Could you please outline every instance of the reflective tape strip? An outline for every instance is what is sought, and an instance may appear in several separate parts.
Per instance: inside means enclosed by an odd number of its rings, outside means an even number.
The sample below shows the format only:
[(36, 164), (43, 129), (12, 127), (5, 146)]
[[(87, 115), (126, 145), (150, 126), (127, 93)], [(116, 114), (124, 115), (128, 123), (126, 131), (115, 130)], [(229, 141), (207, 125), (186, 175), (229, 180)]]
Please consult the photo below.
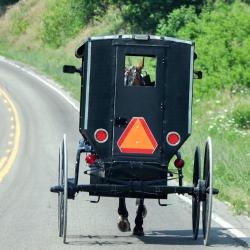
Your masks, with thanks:
[(86, 91), (85, 102), (85, 106), (84, 123), (84, 129), (87, 129), (88, 125), (88, 121), (89, 105), (89, 96), (90, 80), (91, 63), (91, 41), (89, 41), (88, 44), (88, 49), (87, 66), (87, 70), (86, 87)]
[(188, 133), (191, 134), (192, 120), (192, 104), (193, 88), (193, 72), (194, 56), (194, 46), (191, 46), (191, 50), (190, 54), (191, 52), (190, 59), (190, 74), (189, 91), (189, 102), (188, 119)]

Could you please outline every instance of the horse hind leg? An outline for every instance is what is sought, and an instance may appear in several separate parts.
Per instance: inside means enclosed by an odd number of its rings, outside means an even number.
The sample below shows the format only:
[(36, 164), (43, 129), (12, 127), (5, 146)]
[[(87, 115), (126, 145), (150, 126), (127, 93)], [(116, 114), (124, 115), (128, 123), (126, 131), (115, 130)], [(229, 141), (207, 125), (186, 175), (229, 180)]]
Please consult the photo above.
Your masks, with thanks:
[[(143, 210), (142, 214), (143, 220), (147, 215), (147, 209), (144, 203), (143, 204)], [(136, 206), (138, 207), (140, 203), (141, 199), (137, 198), (136, 201)]]
[(123, 197), (119, 198), (119, 203), (118, 212), (119, 216), (117, 225), (119, 230), (122, 232), (126, 232), (131, 231), (130, 226), (130, 224), (128, 220), (128, 212), (126, 207), (125, 198), (121, 198)]
[(144, 235), (144, 231), (142, 226), (143, 224), (143, 217), (145, 217), (146, 213), (146, 207), (144, 205), (144, 199), (140, 199), (139, 202), (138, 206), (137, 213), (135, 220), (135, 226), (133, 230), (133, 234), (137, 236), (142, 236)]

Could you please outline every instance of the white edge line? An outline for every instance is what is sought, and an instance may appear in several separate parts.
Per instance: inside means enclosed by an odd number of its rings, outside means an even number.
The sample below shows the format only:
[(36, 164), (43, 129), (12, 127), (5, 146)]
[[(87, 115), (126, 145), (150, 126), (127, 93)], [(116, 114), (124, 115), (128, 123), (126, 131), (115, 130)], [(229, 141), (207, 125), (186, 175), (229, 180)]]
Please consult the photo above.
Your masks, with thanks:
[[(216, 213), (212, 213), (212, 220), (221, 226), (235, 236), (248, 244), (247, 239), (248, 237), (243, 233), (239, 230), (234, 227), (234, 226), (223, 219), (218, 215)], [(189, 198), (183, 195), (177, 195), (178, 197), (190, 205), (192, 205), (192, 200)]]
[[(75, 105), (75, 103), (68, 98), (64, 93), (48, 82), (33, 72), (22, 67), (14, 63), (9, 61), (4, 57), (0, 56), (0, 60), (9, 64), (13, 66), (30, 75), (43, 83), (57, 93), (69, 103), (73, 108), (79, 112), (79, 108)], [(235, 236), (248, 244), (248, 242), (246, 242), (247, 236), (239, 230), (234, 228), (234, 226), (227, 222), (218, 215), (216, 213), (212, 213), (212, 220), (214, 221), (221, 226), (226, 229), (232, 234)], [(190, 205), (192, 205), (192, 203), (191, 199), (185, 196), (181, 195), (177, 195), (178, 197)]]
[(50, 88), (58, 94), (70, 104), (73, 108), (79, 112), (79, 109), (75, 103), (60, 90), (44, 79), (39, 76), (35, 73), (29, 70), (24, 68), (25, 67), (20, 66), (15, 63), (8, 60), (5, 57), (1, 56), (0, 55), (0, 60), (10, 65), (15, 67), (31, 76), (36, 79), (43, 83), (44, 84), (48, 87)]

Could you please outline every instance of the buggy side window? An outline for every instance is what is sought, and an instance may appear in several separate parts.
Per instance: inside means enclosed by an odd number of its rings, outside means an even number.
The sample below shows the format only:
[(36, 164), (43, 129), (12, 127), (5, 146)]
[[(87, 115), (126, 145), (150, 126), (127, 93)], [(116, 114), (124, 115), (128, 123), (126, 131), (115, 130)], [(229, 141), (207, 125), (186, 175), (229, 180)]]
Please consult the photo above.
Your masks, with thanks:
[(156, 58), (155, 56), (135, 55), (125, 55), (125, 62), (124, 81), (124, 85), (127, 86), (155, 86), (156, 80)]

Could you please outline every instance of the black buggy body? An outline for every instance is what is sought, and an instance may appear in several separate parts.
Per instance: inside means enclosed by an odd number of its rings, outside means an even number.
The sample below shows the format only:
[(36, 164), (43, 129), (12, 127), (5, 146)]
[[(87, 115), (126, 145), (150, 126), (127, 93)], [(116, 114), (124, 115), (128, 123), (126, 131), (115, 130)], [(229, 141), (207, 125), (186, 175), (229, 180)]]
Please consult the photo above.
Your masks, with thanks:
[[(59, 161), (59, 181), (58, 186), (52, 187), (50, 191), (59, 193), (59, 234), (66, 238), (66, 225), (67, 199), (74, 199), (77, 192), (84, 191), (95, 196), (128, 197), (144, 199), (150, 198), (161, 199), (166, 199), (170, 193), (188, 194), (192, 196), (193, 204), (193, 231), (195, 240), (198, 234), (200, 210), (200, 203), (204, 204), (203, 215), (204, 237), (206, 245), (210, 226), (211, 214), (212, 194), (219, 191), (212, 188), (212, 163), (211, 142), (209, 138), (206, 144), (203, 177), (201, 175), (200, 149), (196, 147), (194, 163), (193, 186), (183, 186), (182, 179), (183, 179), (182, 168), (184, 164), (179, 149), (191, 134), (192, 100), (193, 79), (194, 71), (193, 67), (195, 56), (193, 42), (174, 38), (145, 35), (119, 35), (115, 36), (92, 37), (85, 41), (76, 51), (76, 56), (82, 60), (82, 66), (78, 69), (72, 66), (64, 66), (64, 73), (71, 73), (78, 72), (81, 76), (80, 118), (79, 129), (82, 136), (77, 152), (74, 178), (67, 178), (66, 136), (60, 148)], [(89, 166), (84, 173), (90, 175), (90, 183), (78, 184), (80, 157), (82, 153), (87, 153), (86, 162)], [(176, 170), (169, 169), (169, 161), (176, 156), (175, 164)], [(169, 185), (168, 181), (176, 177), (179, 185)], [(197, 73), (199, 79), (202, 73)]]
[[(81, 90), (80, 131), (84, 138), (86, 138), (93, 148), (101, 161), (108, 167), (112, 167), (111, 176), (122, 178), (145, 179), (150, 180), (164, 177), (162, 169), (167, 170), (168, 163), (191, 133), (191, 121), (194, 45), (192, 42), (165, 37), (147, 36), (129, 36), (92, 37), (81, 45), (76, 51), (76, 56), (83, 59), (83, 74)], [(154, 86), (125, 86), (124, 81), (124, 73), (126, 56), (150, 57), (155, 59), (155, 73), (156, 77)], [(143, 119), (154, 137), (156, 146), (143, 151), (143, 145), (138, 144), (137, 150), (131, 141), (131, 150), (123, 150), (119, 146), (119, 140), (126, 129), (136, 117)], [(95, 132), (99, 129), (106, 129), (109, 138), (103, 143), (98, 143), (95, 139)], [(174, 132), (181, 139), (173, 145), (168, 143), (167, 136)], [(140, 139), (134, 137), (135, 142)]]

